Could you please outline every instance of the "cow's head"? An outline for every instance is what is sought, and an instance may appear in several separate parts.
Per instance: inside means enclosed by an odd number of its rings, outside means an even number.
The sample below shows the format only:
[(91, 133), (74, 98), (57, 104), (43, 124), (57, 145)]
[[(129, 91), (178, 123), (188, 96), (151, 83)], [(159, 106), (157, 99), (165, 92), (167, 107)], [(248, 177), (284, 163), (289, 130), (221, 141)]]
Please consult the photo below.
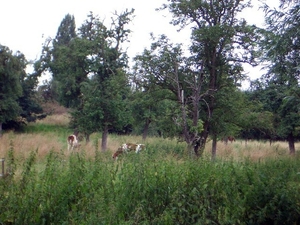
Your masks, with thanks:
[(123, 153), (123, 151), (122, 147), (119, 147), (117, 150), (112, 156), (113, 159), (117, 159), (119, 155)]

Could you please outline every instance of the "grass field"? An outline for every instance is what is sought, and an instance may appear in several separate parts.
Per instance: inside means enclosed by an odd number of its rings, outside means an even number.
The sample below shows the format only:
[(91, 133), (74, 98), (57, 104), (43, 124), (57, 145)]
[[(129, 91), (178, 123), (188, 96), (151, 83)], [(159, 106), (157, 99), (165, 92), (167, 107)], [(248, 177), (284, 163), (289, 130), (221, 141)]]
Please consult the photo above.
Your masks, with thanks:
[[(3, 136), (0, 143), (0, 157), (6, 157), (8, 150), (12, 144), (15, 150), (15, 155), (21, 158), (27, 158), (31, 151), (38, 151), (38, 158), (42, 159), (48, 154), (50, 150), (57, 152), (63, 151), (68, 155), (66, 137), (74, 132), (66, 127), (68, 127), (69, 118), (67, 114), (50, 115), (45, 119), (36, 123), (29, 124), (24, 133), (6, 132)], [(226, 144), (220, 141), (217, 146), (217, 157), (224, 160), (242, 160), (246, 158), (255, 161), (267, 158), (281, 158), (279, 157), (289, 156), (288, 143), (284, 142), (276, 142), (271, 145), (267, 142), (257, 141), (248, 141), (248, 143), (242, 140), (238, 140), (234, 142)], [(156, 137), (148, 137), (145, 142), (146, 145), (155, 146), (167, 146), (168, 150), (176, 149), (176, 151), (184, 152), (186, 147), (185, 143), (178, 143), (176, 139), (164, 139)], [(113, 153), (121, 144), (126, 142), (139, 143), (143, 143), (141, 136), (120, 136), (112, 134), (108, 138), (108, 152)], [(95, 149), (99, 149), (101, 141), (101, 133), (95, 133), (91, 135), (90, 143), (81, 142), (81, 147), (74, 150), (77, 151), (85, 150), (86, 154), (91, 156), (95, 153)], [(211, 153), (211, 142), (208, 142), (204, 153), (204, 157), (210, 157)], [(300, 150), (300, 143), (296, 143), (296, 151)]]
[(67, 151), (66, 137), (73, 132), (67, 127), (69, 119), (66, 114), (48, 116), (45, 120), (29, 125), (23, 133), (5, 132), (0, 141), (0, 157), (6, 157), (6, 165), (10, 166), (13, 175), (0, 179), (0, 224), (131, 224), (171, 224), (225, 224), (300, 224), (300, 181), (299, 144), (296, 145), (297, 152), (296, 156), (290, 156), (287, 143), (280, 142), (272, 144), (254, 141), (246, 143), (238, 140), (226, 145), (219, 141), (217, 148), (217, 160), (211, 162), (210, 155), (211, 142), (207, 144), (204, 155), (201, 159), (191, 158), (186, 151), (186, 145), (175, 140), (148, 137), (146, 141), (146, 149), (139, 154), (129, 153), (114, 161), (110, 155), (124, 142), (142, 143), (141, 137), (109, 135), (107, 152), (103, 152), (99, 149), (102, 134), (97, 133), (93, 134), (89, 143), (82, 143), (81, 147), (71, 152)]

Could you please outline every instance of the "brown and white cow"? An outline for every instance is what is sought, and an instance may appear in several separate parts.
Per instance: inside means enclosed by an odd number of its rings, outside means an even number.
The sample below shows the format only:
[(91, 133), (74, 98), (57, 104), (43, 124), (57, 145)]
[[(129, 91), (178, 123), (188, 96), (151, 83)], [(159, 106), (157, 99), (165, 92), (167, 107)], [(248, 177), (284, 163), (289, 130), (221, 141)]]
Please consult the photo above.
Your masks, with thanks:
[(135, 151), (137, 153), (145, 148), (145, 145), (143, 144), (138, 144), (128, 143), (124, 143), (126, 144), (122, 144), (121, 148), (126, 152)]
[(125, 143), (121, 145), (113, 155), (112, 154), (113, 159), (117, 159), (119, 155), (123, 153), (127, 153), (131, 151), (135, 151), (135, 153), (139, 153), (140, 151), (145, 149), (145, 145), (143, 144), (142, 144)]
[(77, 147), (79, 146), (78, 140), (76, 135), (70, 135), (69, 137), (68, 135), (67, 141), (68, 147), (68, 151), (72, 150)]

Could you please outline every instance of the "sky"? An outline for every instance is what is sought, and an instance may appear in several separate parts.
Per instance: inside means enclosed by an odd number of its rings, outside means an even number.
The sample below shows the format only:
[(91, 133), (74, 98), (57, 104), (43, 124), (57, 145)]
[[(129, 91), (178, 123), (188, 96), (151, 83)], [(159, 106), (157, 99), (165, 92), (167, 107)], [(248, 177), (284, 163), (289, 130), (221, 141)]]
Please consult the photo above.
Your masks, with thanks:
[[(144, 48), (150, 47), (150, 35), (151, 31), (156, 36), (161, 34), (165, 34), (175, 43), (183, 43), (188, 45), (190, 32), (188, 29), (177, 33), (177, 28), (170, 24), (171, 17), (166, 10), (158, 13), (155, 9), (159, 7), (168, 0), (77, 0), (14, 0), (4, 1), (1, 3), (0, 24), (0, 44), (8, 47), (14, 52), (19, 51), (23, 53), (27, 60), (36, 60), (40, 56), (43, 44), (48, 37), (54, 38), (61, 22), (67, 13), (74, 15), (77, 29), (79, 28), (87, 18), (87, 15), (92, 11), (94, 15), (98, 15), (109, 26), (113, 12), (121, 12), (127, 9), (135, 9), (135, 17), (130, 25), (132, 32), (127, 52), (130, 57), (134, 57), (137, 54), (142, 52)], [(264, 21), (264, 15), (262, 11), (258, 10), (258, 0), (251, 0), (256, 7), (247, 10), (241, 16), (245, 18), (248, 23), (262, 26)], [(258, 78), (262, 73), (258, 67), (254, 69), (247, 65), (246, 69), (252, 79)], [(266, 0), (267, 4), (277, 2), (276, 0)]]

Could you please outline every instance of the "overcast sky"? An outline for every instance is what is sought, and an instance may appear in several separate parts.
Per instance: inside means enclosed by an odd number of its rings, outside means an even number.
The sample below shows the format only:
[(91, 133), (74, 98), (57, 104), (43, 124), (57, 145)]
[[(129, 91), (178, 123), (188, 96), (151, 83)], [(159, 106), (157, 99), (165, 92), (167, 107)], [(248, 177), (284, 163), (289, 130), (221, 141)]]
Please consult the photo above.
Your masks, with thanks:
[[(165, 34), (174, 42), (189, 44), (189, 31), (182, 31), (178, 33), (175, 27), (169, 24), (171, 18), (167, 11), (161, 12), (154, 11), (168, 0), (165, 0), (93, 0), (32, 0), (9, 0), (1, 2), (0, 25), (1, 32), (0, 35), (0, 44), (8, 47), (14, 52), (18, 50), (22, 52), (28, 60), (34, 60), (38, 58), (41, 52), (43, 43), (47, 37), (55, 38), (58, 27), (65, 15), (69, 13), (75, 17), (77, 28), (81, 26), (89, 13), (91, 11), (109, 24), (113, 11), (121, 12), (127, 9), (135, 8), (135, 17), (130, 27), (133, 32), (130, 38), (130, 45), (128, 49), (129, 56), (132, 57), (138, 53), (143, 51), (144, 48), (149, 46), (150, 42), (150, 31), (156, 35)], [(264, 20), (263, 13), (256, 7), (244, 12), (242, 16), (251, 24), (263, 25)], [(251, 70), (251, 77), (255, 78), (259, 76), (259, 71), (255, 70)], [(277, 0), (265, 0), (269, 3), (279, 2)], [(251, 0), (256, 6), (259, 0)]]

